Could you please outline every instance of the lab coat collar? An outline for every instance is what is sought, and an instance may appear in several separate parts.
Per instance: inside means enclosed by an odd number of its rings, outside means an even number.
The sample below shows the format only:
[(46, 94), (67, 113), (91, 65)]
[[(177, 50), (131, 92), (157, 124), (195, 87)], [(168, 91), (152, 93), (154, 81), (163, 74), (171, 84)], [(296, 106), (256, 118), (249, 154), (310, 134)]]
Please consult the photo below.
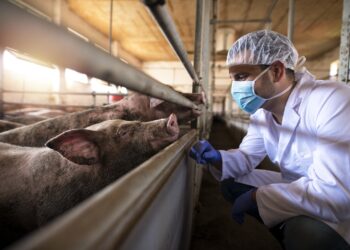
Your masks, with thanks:
[(286, 104), (285, 111), (283, 117), (285, 117), (286, 111), (286, 110), (290, 109), (294, 109), (299, 114), (298, 110), (301, 103), (305, 96), (307, 96), (315, 84), (316, 83), (315, 78), (309, 71), (305, 70), (305, 72), (297, 72), (296, 71), (295, 76), (297, 83), (289, 97), (287, 102)]
[(282, 125), (283, 128), (280, 133), (278, 149), (277, 156), (278, 154), (278, 159), (282, 159), (282, 158), (294, 132), (299, 124), (300, 120), (299, 109), (304, 97), (306, 97), (311, 90), (313, 85), (315, 84), (315, 77), (311, 73), (306, 70), (305, 72), (301, 73), (296, 73), (296, 79), (297, 83), (289, 97), (286, 104), (283, 116)]

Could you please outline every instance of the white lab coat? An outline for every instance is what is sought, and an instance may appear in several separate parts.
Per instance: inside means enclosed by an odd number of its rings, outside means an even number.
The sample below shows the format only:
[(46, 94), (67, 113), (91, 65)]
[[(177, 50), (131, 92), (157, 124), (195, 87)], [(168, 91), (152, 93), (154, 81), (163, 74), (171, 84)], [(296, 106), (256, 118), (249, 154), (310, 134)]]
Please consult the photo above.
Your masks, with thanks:
[[(256, 195), (258, 208), (262, 219), (267, 226), (271, 227), (292, 217), (300, 215), (306, 215), (323, 221), (337, 231), (350, 244), (350, 88), (343, 83), (316, 80), (308, 71), (297, 74), (298, 82), (288, 99), (284, 112), (282, 125), (278, 125), (274, 120), (270, 112), (260, 109), (251, 117), (251, 122), (247, 134), (238, 149), (226, 151), (220, 151), (223, 161), (223, 166), (221, 180), (231, 177), (236, 178), (236, 181), (259, 187)], [(281, 173), (254, 169), (267, 154), (274, 164), (280, 166)]]

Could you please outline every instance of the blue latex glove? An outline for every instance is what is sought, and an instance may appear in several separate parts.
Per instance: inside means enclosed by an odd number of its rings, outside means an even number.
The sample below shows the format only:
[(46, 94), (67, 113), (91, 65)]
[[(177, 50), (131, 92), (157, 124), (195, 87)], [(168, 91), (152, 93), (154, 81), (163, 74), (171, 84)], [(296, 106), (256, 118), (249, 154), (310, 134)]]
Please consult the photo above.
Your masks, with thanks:
[(248, 213), (249, 215), (253, 216), (259, 220), (262, 221), (260, 216), (259, 213), (256, 201), (253, 198), (253, 193), (258, 189), (254, 188), (244, 193), (237, 198), (234, 203), (231, 211), (232, 217), (237, 223), (242, 224), (244, 221), (244, 213)]
[(217, 164), (222, 162), (222, 158), (220, 153), (217, 149), (216, 151), (209, 142), (205, 140), (200, 140), (192, 147), (189, 154), (191, 158), (193, 158), (197, 163), (202, 164), (209, 164), (207, 163), (213, 164)]

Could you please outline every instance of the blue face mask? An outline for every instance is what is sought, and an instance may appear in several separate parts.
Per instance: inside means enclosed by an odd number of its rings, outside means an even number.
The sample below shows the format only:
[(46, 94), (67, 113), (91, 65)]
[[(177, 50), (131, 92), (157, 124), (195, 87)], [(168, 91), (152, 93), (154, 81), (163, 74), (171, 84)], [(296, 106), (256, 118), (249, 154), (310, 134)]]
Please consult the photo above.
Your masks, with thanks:
[(270, 67), (268, 67), (257, 76), (254, 80), (240, 81), (232, 81), (231, 94), (233, 98), (241, 109), (251, 114), (255, 113), (267, 100), (270, 100), (280, 96), (287, 92), (287, 91), (291, 89), (292, 85), (291, 85), (286, 89), (280, 93), (267, 99), (261, 97), (255, 94), (254, 87), (256, 81), (264, 74), (268, 71)]

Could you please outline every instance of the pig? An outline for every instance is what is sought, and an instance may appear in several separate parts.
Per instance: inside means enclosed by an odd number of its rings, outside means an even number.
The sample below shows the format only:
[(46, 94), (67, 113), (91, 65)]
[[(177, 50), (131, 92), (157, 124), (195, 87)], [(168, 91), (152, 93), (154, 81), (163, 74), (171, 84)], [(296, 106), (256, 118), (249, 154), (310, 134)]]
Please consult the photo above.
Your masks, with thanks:
[(16, 128), (25, 126), (22, 124), (13, 122), (2, 120), (0, 120), (0, 133), (6, 131)]
[[(48, 139), (68, 129), (83, 128), (92, 124), (111, 119), (133, 120), (148, 121), (167, 117), (172, 113), (176, 114), (181, 125), (197, 117), (201, 114), (201, 110), (195, 110), (147, 96), (141, 94), (135, 93), (112, 105), (104, 106), (93, 109), (72, 113), (33, 124), (23, 128), (19, 128), (6, 132), (0, 133), (0, 142), (23, 146), (38, 147), (43, 146)], [(198, 105), (205, 104), (204, 94), (182, 94), (186, 97)]]
[(34, 115), (27, 114), (23, 115), (15, 116), (9, 115), (5, 115), (4, 119), (8, 120), (8, 121), (22, 124), (27, 125), (32, 124), (48, 119), (48, 118), (44, 116)]
[(35, 112), (39, 110), (40, 110), (40, 108), (28, 107), (27, 108), (23, 108), (17, 109), (8, 110), (7, 109), (6, 114), (13, 116), (19, 116), (27, 114), (31, 112)]
[(61, 111), (63, 110), (51, 109), (40, 109), (40, 110), (29, 112), (28, 115), (38, 116), (47, 118), (51, 118), (64, 115), (67, 112)]
[(108, 120), (88, 127), (84, 129), (74, 129), (66, 131), (46, 142), (46, 147), (23, 147), (0, 142), (0, 241), (6, 245), (11, 243), (55, 218), (137, 166), (151, 156), (177, 139), (179, 134), (179, 128), (175, 114), (171, 114), (168, 118), (148, 122), (116, 120)]

